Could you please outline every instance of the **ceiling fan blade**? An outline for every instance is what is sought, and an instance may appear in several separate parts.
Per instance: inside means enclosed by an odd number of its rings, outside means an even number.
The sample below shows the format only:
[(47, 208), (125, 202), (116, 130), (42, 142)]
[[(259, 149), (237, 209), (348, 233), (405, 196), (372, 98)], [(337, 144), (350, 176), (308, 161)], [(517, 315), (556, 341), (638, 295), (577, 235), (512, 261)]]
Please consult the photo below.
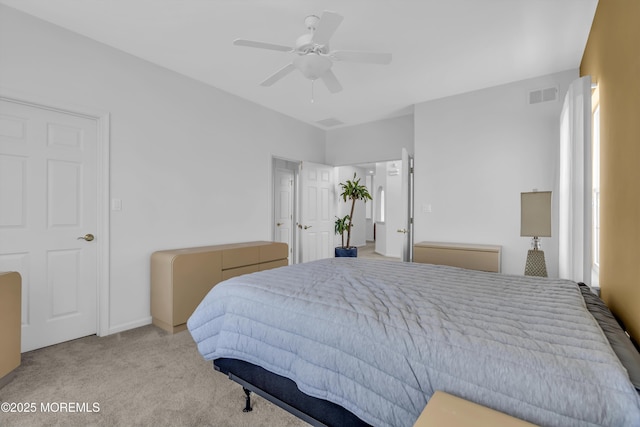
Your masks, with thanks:
[(282, 68), (259, 84), (262, 86), (270, 86), (272, 85), (287, 75), (291, 72), (296, 68), (292, 62)]
[(244, 46), (264, 49), (275, 50), (277, 51), (290, 52), (294, 50), (291, 47), (287, 46), (270, 43), (257, 41), (247, 40), (241, 39), (237, 39), (232, 43), (237, 46)]
[(337, 78), (331, 69), (329, 69), (320, 77), (331, 93), (336, 93), (341, 91), (342, 87)]
[(363, 63), (382, 64), (389, 64), (392, 59), (392, 54), (388, 53), (362, 52), (363, 51), (335, 51), (331, 53), (331, 57), (336, 60), (342, 61), (359, 62)]
[(344, 17), (334, 12), (324, 11), (321, 17), (313, 34), (312, 42), (320, 45), (324, 45), (328, 44), (330, 39), (342, 21)]

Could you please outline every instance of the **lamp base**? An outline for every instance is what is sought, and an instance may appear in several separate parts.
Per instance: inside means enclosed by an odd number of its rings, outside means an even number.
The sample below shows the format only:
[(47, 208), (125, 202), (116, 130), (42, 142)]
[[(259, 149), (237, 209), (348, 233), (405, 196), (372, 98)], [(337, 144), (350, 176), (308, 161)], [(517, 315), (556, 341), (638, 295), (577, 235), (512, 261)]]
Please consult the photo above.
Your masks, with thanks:
[(528, 251), (525, 269), (525, 275), (532, 276), (547, 277), (547, 273), (545, 260), (543, 251), (533, 249)]

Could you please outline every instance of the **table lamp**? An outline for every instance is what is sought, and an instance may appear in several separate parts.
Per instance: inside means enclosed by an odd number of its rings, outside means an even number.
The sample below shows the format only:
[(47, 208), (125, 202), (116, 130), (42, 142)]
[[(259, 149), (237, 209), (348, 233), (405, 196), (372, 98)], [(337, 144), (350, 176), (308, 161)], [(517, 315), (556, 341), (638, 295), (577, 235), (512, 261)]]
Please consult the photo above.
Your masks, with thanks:
[(534, 191), (532, 192), (525, 192), (521, 193), (521, 236), (532, 237), (532, 247), (528, 252), (524, 275), (547, 277), (547, 271), (544, 256), (544, 252), (541, 250), (540, 237), (551, 237), (551, 191)]

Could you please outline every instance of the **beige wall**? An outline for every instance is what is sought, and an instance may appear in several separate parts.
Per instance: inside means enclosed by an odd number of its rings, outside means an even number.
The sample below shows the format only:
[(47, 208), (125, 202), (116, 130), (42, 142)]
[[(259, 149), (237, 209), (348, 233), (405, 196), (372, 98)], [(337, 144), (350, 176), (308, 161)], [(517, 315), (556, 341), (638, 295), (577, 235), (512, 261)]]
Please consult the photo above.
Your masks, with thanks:
[(640, 27), (640, 0), (600, 0), (583, 57), (580, 70), (580, 75), (591, 75), (593, 80), (598, 83), (600, 98), (601, 130), (601, 254), (600, 282), (603, 298), (614, 313), (619, 316), (636, 339), (640, 340)]

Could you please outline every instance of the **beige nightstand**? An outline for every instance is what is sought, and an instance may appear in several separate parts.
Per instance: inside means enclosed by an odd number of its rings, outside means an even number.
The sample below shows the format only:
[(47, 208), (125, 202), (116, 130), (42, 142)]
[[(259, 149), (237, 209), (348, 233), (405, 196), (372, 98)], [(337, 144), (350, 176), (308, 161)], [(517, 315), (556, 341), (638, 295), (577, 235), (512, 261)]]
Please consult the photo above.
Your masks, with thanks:
[(0, 272), (0, 387), (9, 382), (13, 375), (13, 371), (21, 364), (21, 277), (19, 273), (15, 272)]
[(413, 427), (520, 427), (535, 426), (535, 425), (512, 417), (508, 415), (463, 399), (441, 391), (436, 391), (415, 423)]

